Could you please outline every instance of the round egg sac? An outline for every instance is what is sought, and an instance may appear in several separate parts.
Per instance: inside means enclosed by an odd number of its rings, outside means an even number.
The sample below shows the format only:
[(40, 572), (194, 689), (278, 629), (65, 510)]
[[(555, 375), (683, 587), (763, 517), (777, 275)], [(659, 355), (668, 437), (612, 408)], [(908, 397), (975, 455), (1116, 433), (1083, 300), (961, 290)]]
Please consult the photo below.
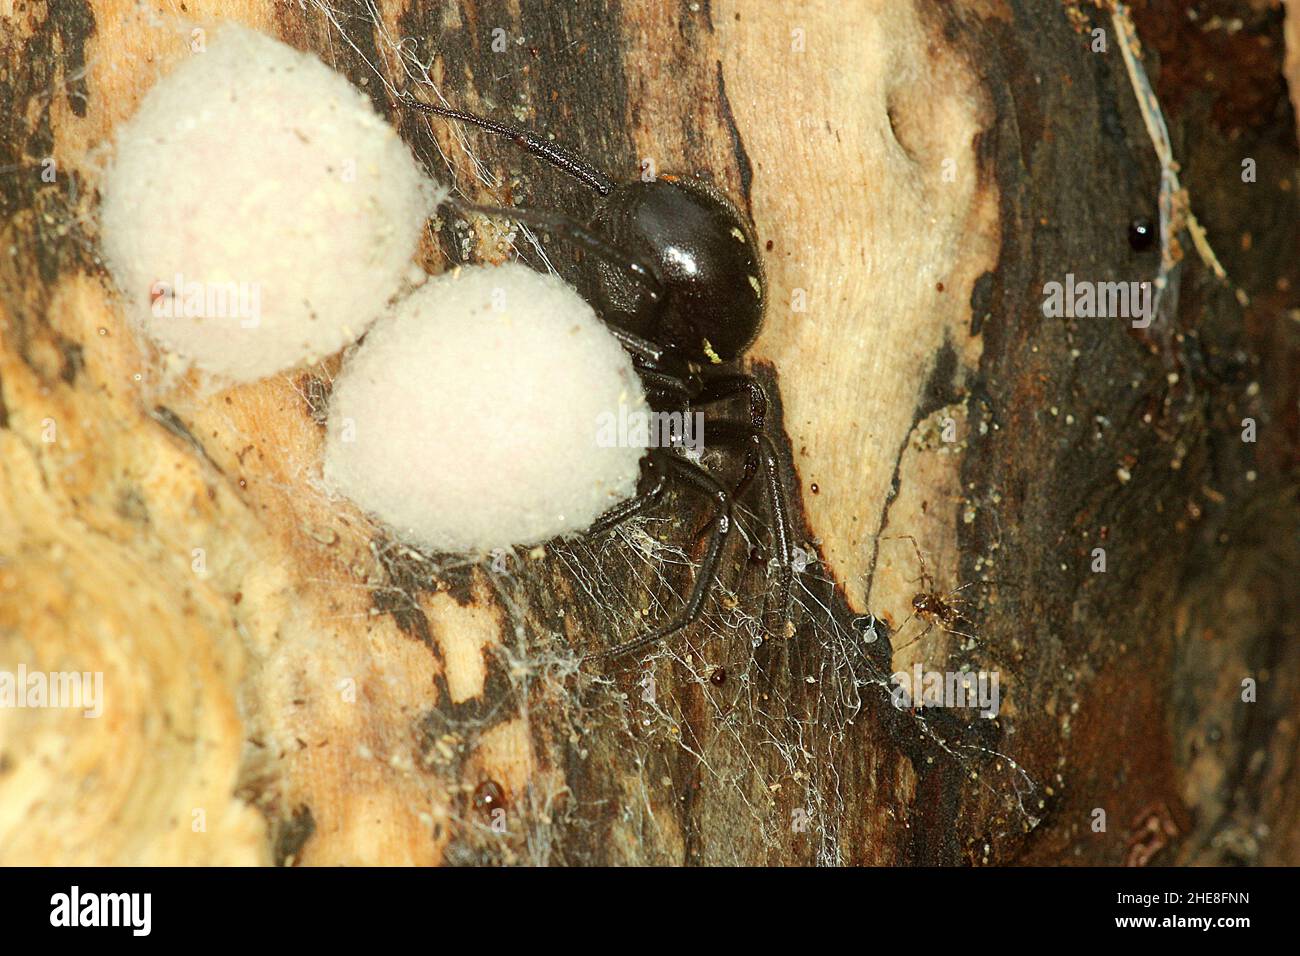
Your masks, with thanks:
[(236, 382), (248, 382), (327, 355), (356, 340), (399, 290), (427, 218), (442, 195), (417, 164), (408, 147), (359, 90), (316, 58), (246, 28), (227, 24), (214, 32), (204, 51), (192, 53), (151, 88), (132, 117), (117, 128), (114, 154), (101, 187), (100, 229), (103, 255), (121, 293), (127, 317), (162, 349), (203, 370)]
[(634, 495), (648, 433), (634, 426), (648, 414), (643, 387), (627, 353), (580, 296), (558, 278), (511, 265), (464, 267), (434, 279), (396, 306), (348, 357), (332, 390), (324, 459), (325, 484), (380, 519), (403, 542), (441, 553), (478, 554), (582, 532), (612, 506)]

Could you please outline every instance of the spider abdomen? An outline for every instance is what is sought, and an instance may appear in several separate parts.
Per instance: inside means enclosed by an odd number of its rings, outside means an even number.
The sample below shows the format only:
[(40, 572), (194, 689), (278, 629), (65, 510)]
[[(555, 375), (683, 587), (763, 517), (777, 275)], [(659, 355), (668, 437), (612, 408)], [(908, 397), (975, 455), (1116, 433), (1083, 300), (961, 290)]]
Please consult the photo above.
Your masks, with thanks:
[(668, 347), (684, 359), (706, 365), (732, 361), (749, 349), (761, 326), (766, 301), (763, 271), (752, 226), (734, 205), (715, 188), (697, 180), (667, 177), (648, 182), (637, 181), (615, 187), (593, 224), (618, 247), (653, 269), (664, 293), (656, 304), (622, 271), (603, 263), (598, 266), (594, 299), (606, 310), (606, 320)]

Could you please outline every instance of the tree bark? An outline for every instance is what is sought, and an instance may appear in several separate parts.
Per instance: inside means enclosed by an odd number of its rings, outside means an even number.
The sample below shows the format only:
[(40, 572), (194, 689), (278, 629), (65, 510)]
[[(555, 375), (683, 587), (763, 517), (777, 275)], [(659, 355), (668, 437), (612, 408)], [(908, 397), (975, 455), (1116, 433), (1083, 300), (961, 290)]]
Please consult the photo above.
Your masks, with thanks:
[[(1125, 9), (1016, 0), (851, 3), (379, 2), (379, 23), (358, 3), (189, 3), (185, 21), (146, 18), (110, 0), (17, 4), (0, 37), (0, 350), (0, 669), (102, 671), (105, 707), (99, 720), (60, 710), (0, 710), (0, 863), (1101, 864), (1300, 863), (1300, 689), (1294, 589), (1297, 543), (1297, 138), (1284, 78), (1281, 6), (1224, 0), (1217, 23), (1190, 21), (1174, 2), (1135, 2), (1136, 52), (1164, 113), (1184, 195), (1217, 259), (1180, 231), (1168, 249), (1164, 309), (1146, 329), (1122, 319), (1045, 316), (1048, 282), (1153, 280), (1163, 253), (1129, 243), (1134, 218), (1157, 219), (1162, 167), (1121, 49)], [(769, 386), (803, 567), (792, 635), (771, 623), (765, 507), (752, 495), (705, 619), (642, 658), (578, 667), (576, 655), (635, 636), (680, 603), (701, 510), (678, 495), (640, 533), (565, 542), (479, 564), (414, 553), (318, 487), (321, 423), (338, 360), (218, 393), (160, 383), (122, 316), (97, 253), (96, 193), (112, 134), (163, 70), (189, 52), (189, 29), (232, 17), (316, 54), (368, 92), (436, 175), (473, 199), (592, 214), (596, 197), (501, 140), (393, 109), (393, 90), (430, 94), (411, 74), (420, 63), (450, 104), (548, 132), (619, 179), (650, 170), (711, 179), (751, 215), (766, 256), (769, 315), (745, 366)], [(892, 673), (996, 671), (1002, 700), (995, 720), (961, 708), (894, 706)], [(442, 214), (421, 251), (428, 271), (513, 255), (499, 224)], [(583, 267), (558, 238), (516, 236), (518, 254), (582, 284)], [(962, 613), (945, 629), (911, 615), (914, 597), (932, 588)]]

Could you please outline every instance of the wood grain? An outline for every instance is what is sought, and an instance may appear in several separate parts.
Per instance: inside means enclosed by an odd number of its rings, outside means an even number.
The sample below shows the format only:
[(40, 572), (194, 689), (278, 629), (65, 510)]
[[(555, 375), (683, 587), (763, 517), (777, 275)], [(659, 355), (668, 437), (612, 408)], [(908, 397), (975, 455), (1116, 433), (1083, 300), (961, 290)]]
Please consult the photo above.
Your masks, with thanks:
[[(1294, 573), (1297, 512), (1295, 128), (1281, 80), (1281, 12), (1252, 10), (1226, 50), (1269, 93), (1230, 129), (1215, 109), (1238, 91), (1201, 83), (1196, 51), (1159, 2), (1133, 6), (1191, 195), (1232, 280), (1222, 284), (1192, 255), (1174, 273), (1178, 309), (1145, 333), (1120, 321), (1043, 318), (1043, 284), (1072, 272), (1101, 279), (1149, 277), (1158, 260), (1129, 246), (1127, 222), (1154, 213), (1159, 168), (1118, 52), (1092, 53), (1090, 29), (1112, 22), (1092, 6), (994, 0), (828, 3), (380, 2), (378, 25), (357, 5), (218, 1), (140, 12), (120, 0), (14, 4), (0, 42), (0, 424), (0, 669), (103, 671), (106, 713), (96, 720), (57, 710), (0, 710), (0, 863), (615, 863), (1126, 863), (1152, 818), (1175, 830), (1156, 862), (1300, 862)], [(115, 128), (192, 39), (229, 17), (312, 51), (369, 92), (435, 174), (475, 198), (591, 214), (594, 198), (502, 142), (392, 110), (391, 91), (414, 88), (405, 50), (453, 104), (549, 130), (620, 179), (654, 168), (712, 179), (751, 214), (767, 257), (769, 320), (746, 365), (769, 384), (807, 571), (793, 636), (759, 626), (770, 595), (762, 560), (733, 547), (721, 597), (700, 625), (648, 657), (584, 671), (573, 654), (636, 635), (682, 587), (672, 563), (641, 559), (628, 543), (574, 542), (509, 557), (505, 572), (402, 550), (365, 516), (319, 490), (320, 419), (339, 360), (227, 391), (159, 375), (159, 357), (130, 333), (96, 254), (96, 190)], [(1001, 717), (893, 708), (887, 675), (913, 666), (1000, 672)], [(497, 224), (440, 216), (420, 253), (427, 271), (512, 254)], [(972, 598), (969, 640), (907, 621), (922, 572)], [(685, 550), (699, 514), (675, 498), (652, 534)], [(557, 239), (539, 239), (557, 270), (581, 286), (584, 269)], [(1260, 181), (1247, 187), (1236, 173), (1245, 154), (1259, 159)], [(1259, 421), (1259, 443), (1240, 441), (1242, 417)], [(1259, 702), (1240, 702), (1245, 677), (1259, 681)], [(1094, 547), (1107, 549), (1106, 573), (1091, 571)], [(762, 548), (762, 503), (748, 522)]]

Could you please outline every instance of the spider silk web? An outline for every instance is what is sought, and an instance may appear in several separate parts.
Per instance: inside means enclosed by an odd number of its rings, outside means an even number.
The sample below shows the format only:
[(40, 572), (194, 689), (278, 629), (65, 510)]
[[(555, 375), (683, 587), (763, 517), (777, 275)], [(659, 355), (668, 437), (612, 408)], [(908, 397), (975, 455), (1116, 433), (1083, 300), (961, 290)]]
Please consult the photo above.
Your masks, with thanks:
[[(495, 570), (486, 563), (426, 555), (376, 533), (365, 573), (307, 580), (312, 589), (366, 593), (387, 608), (410, 599), (412, 575), (430, 592), (448, 578), (484, 580), (505, 614), (502, 645), (489, 651), (505, 681), (488, 684), (482, 706), (469, 715), (436, 707), (425, 719), (430, 744), (464, 754), (503, 715), (515, 715), (552, 748), (566, 748), (579, 764), (601, 738), (618, 740), (619, 767), (602, 777), (595, 797), (569, 790), (565, 774), (540, 775), (519, 794), (511, 794), (509, 833), (499, 834), (469, 798), (454, 802), (448, 862), (580, 863), (583, 833), (600, 834), (611, 811), (621, 832), (646, 835), (641, 863), (683, 862), (671, 849), (683, 842), (713, 863), (786, 859), (795, 832), (816, 864), (837, 865), (861, 856), (842, 836), (853, 799), (841, 774), (865, 734), (896, 761), (884, 729), (862, 728), (891, 696), (890, 670), (869, 652), (887, 634), (883, 623), (848, 612), (812, 541), (796, 524), (795, 620), (804, 663), (801, 679), (813, 689), (796, 708), (777, 697), (756, 653), (772, 636), (763, 614), (777, 587), (770, 568), (748, 566), (738, 590), (736, 561), (723, 560), (721, 579), (688, 640), (678, 635), (641, 654), (632, 693), (612, 667), (600, 674), (578, 666), (580, 654), (634, 637), (685, 607), (685, 586), (697, 567), (690, 532), (701, 513), (684, 499), (670, 498), (667, 506), (596, 538), (576, 538), (548, 545), (542, 558), (524, 549), (500, 557)], [(429, 76), (436, 53), (436, 29), (423, 37), (398, 36), (390, 28), (394, 18), (372, 2), (299, 1), (297, 13), (330, 42), (314, 51), (334, 67), (341, 53), (361, 58), (391, 97), (403, 90), (451, 107)], [(1003, 810), (1001, 828), (988, 837), (1018, 837), (1039, 823), (1039, 786), (1014, 759), (991, 748), (959, 740), (923, 712), (899, 712), (906, 731), (946, 758)], [(414, 120), (423, 135), (412, 146), (434, 176), (469, 198), (502, 185), (474, 152), (466, 130), (454, 124), (438, 130), (455, 144), (456, 156), (445, 153), (424, 115)], [(534, 561), (563, 573), (582, 607), (558, 613), (580, 615), (581, 644), (568, 639), (554, 618), (540, 615)], [(729, 552), (766, 551), (771, 535), (765, 509), (748, 502), (738, 501)], [(722, 819), (706, 821), (682, 838), (672, 801), (686, 801), (692, 788), (707, 787)], [(555, 271), (541, 238), (526, 227), (507, 225), (499, 233), (512, 254), (540, 269)], [(205, 387), (146, 377), (140, 386), (148, 399), (166, 392), (169, 406), (184, 414), (186, 397), (197, 405), (209, 398)], [(310, 377), (332, 386), (338, 357), (285, 375), (308, 408), (318, 401)], [(279, 491), (329, 502), (317, 464), (303, 464)], [(433, 768), (451, 793), (475, 784), (458, 779), (465, 762), (457, 758)], [(734, 858), (708, 840), (720, 831), (735, 836)], [(476, 237), (464, 227), (461, 259), (467, 258)], [(469, 166), (474, 182), (459, 181), (452, 171)], [(370, 609), (346, 612), (349, 619), (373, 616)], [(166, 7), (175, 18), (185, 17), (175, 0)], [(400, 584), (391, 570), (399, 565), (409, 574)], [(439, 248), (436, 222), (428, 227)]]
[[(515, 554), (486, 575), (510, 620), (501, 653), (511, 682), (512, 705), (522, 715), (559, 713), (579, 742), (593, 725), (618, 734), (638, 784), (617, 811), (632, 832), (658, 832), (661, 826), (653, 796), (664, 780), (655, 776), (677, 750), (688, 754), (711, 787), (728, 791), (748, 820), (730, 824), (758, 835), (759, 846), (777, 853), (790, 843), (792, 806), (803, 811), (815, 862), (834, 866), (846, 858), (838, 836), (847, 805), (838, 770), (868, 696), (887, 698), (892, 687), (888, 672), (863, 652), (864, 644), (885, 631), (870, 618), (855, 620), (835, 598), (835, 584), (819, 563), (815, 543), (797, 540), (795, 558), (796, 639), (814, 645), (815, 670), (803, 678), (817, 687), (810, 709), (792, 712), (770, 698), (754, 652), (771, 633), (763, 618), (763, 601), (736, 593), (734, 568), (725, 569), (692, 634), (708, 635), (707, 643), (675, 636), (643, 654), (634, 691), (628, 694), (613, 677), (599, 677), (587, 692), (574, 691), (579, 653), (628, 639), (681, 611), (687, 600), (685, 586), (698, 568), (690, 546), (691, 517), (679, 522), (659, 514), (632, 520), (597, 538), (576, 538), (549, 545), (546, 560), (562, 566), (584, 608), (598, 619), (582, 631), (604, 635), (575, 649), (557, 633), (539, 634), (531, 621), (534, 597), (518, 570), (529, 558)], [(338, 40), (368, 62), (377, 80), (396, 96), (394, 77), (425, 100), (453, 107), (428, 74), (437, 49), (433, 41), (393, 35), (373, 1), (353, 5), (307, 0), (305, 12), (326, 18)], [(918, 713), (914, 729), (961, 766), (1008, 808), (1008, 831), (1032, 828), (1037, 822), (1036, 783), (1013, 759), (992, 749), (948, 740)], [(527, 794), (525, 860), (536, 864), (555, 861), (554, 811), (558, 793), (542, 791)], [(764, 549), (772, 539), (766, 516), (743, 500), (737, 502), (730, 550)], [(721, 671), (727, 694), (700, 694), (709, 712), (705, 735), (692, 735), (677, 690), (681, 678), (706, 687)], [(420, 116), (426, 164), (461, 196), (471, 191), (452, 175), (453, 161), (437, 144), (428, 117)], [(554, 272), (540, 239), (525, 226), (511, 227), (504, 237), (519, 258)], [(502, 185), (475, 154), (462, 126), (444, 123), (478, 183), (491, 191)], [(357, 31), (373, 42), (378, 58), (367, 57)], [(771, 794), (787, 787), (797, 794), (778, 803)], [(473, 862), (483, 843), (473, 840), (465, 861)], [(774, 574), (765, 596), (770, 602), (776, 589)], [(471, 830), (482, 830), (479, 820), (465, 820)]]

